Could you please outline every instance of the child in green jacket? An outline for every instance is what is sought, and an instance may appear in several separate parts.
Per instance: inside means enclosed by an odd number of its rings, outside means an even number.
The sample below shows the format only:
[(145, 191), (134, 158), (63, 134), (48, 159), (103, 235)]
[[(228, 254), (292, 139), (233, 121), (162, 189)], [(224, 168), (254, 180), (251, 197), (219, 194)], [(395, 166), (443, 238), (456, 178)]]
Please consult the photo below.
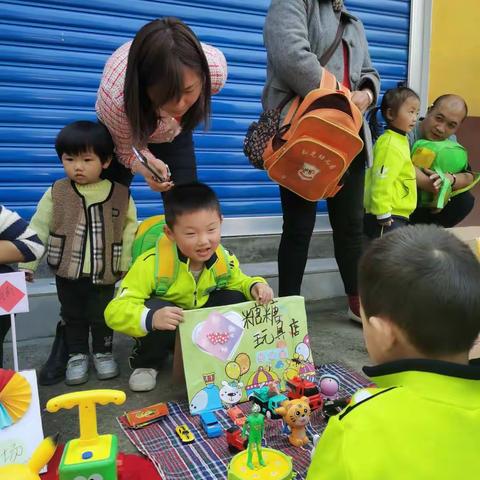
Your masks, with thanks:
[[(137, 344), (130, 360), (133, 371), (128, 384), (133, 391), (147, 391), (155, 388), (158, 370), (174, 346), (175, 330), (183, 319), (183, 310), (231, 304), (249, 300), (267, 303), (273, 299), (273, 291), (262, 277), (248, 277), (240, 269), (237, 257), (220, 245), (222, 217), (218, 200), (212, 189), (202, 183), (191, 183), (176, 186), (165, 195), (165, 222), (164, 235), (154, 248), (139, 256), (123, 280), (116, 298), (112, 300), (105, 311), (106, 322), (113, 329), (137, 338)], [(166, 277), (172, 277), (170, 282), (165, 282)]]
[[(408, 224), (410, 214), (415, 210), (417, 202), (417, 194), (415, 172), (410, 156), (410, 151), (407, 133), (414, 128), (419, 111), (420, 103), (418, 95), (412, 90), (406, 87), (400, 87), (386, 91), (380, 106), (372, 110), (369, 119), (370, 125), (373, 132), (378, 138), (375, 144), (373, 165), (366, 171), (364, 204), (366, 213), (364, 219), (364, 232), (370, 238), (376, 238), (389, 231)], [(378, 137), (377, 114), (379, 109), (387, 123), (387, 128), (383, 134)]]
[(330, 420), (315, 450), (306, 480), (387, 480), (421, 479), (450, 480), (455, 478), (476, 479), (480, 470), (480, 367), (469, 363), (469, 352), (480, 330), (480, 264), (470, 248), (448, 231), (433, 225), (405, 226), (372, 242), (359, 264), (359, 289), (364, 340), (370, 357), (375, 365), (363, 369), (377, 387), (363, 389), (355, 393), (349, 406)]

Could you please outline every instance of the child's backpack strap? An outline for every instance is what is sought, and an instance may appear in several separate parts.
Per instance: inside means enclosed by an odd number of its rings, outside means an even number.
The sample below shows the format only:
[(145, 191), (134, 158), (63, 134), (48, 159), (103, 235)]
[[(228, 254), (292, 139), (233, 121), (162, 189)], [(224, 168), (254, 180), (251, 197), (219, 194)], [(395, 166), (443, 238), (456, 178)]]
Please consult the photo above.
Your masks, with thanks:
[(176, 279), (178, 274), (179, 262), (176, 244), (169, 239), (166, 235), (161, 235), (156, 242), (155, 263), (155, 281), (156, 285), (155, 290), (157, 295), (161, 296), (165, 294)]
[[(170, 240), (166, 235), (162, 235), (157, 241), (156, 247), (155, 270), (155, 289), (156, 295), (160, 296), (164, 295), (175, 281), (178, 275), (179, 265), (178, 251), (175, 243)], [(231, 276), (231, 267), (228, 260), (228, 253), (221, 244), (216, 249), (217, 260), (211, 268), (214, 275), (216, 286), (219, 290), (225, 288)]]
[(216, 283), (218, 289), (222, 289), (226, 287), (231, 275), (231, 267), (228, 260), (228, 253), (220, 243), (216, 250), (217, 260), (212, 268), (214, 275)]

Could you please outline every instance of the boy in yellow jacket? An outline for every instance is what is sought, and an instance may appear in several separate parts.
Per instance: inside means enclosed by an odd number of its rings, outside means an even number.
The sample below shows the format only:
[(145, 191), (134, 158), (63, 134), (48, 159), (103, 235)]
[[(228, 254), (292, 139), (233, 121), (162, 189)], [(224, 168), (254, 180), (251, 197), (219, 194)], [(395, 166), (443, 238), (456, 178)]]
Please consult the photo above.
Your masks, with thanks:
[(364, 337), (369, 354), (376, 366), (363, 368), (378, 388), (362, 389), (354, 395), (351, 404), (337, 416), (331, 418), (316, 448), (306, 480), (376, 480), (381, 479), (450, 480), (454, 478), (477, 478), (480, 467), (478, 448), (480, 441), (480, 366), (469, 364), (468, 354), (480, 330), (480, 297), (477, 292), (480, 281), (480, 264), (468, 246), (447, 231), (435, 226), (420, 225), (404, 227), (373, 241), (359, 264), (359, 288)]
[(183, 310), (231, 304), (249, 300), (267, 303), (273, 299), (273, 291), (262, 277), (249, 277), (241, 271), (237, 258), (220, 244), (222, 218), (218, 200), (212, 189), (200, 182), (176, 186), (165, 195), (165, 222), (164, 235), (156, 247), (139, 256), (123, 280), (116, 298), (110, 303), (105, 311), (106, 322), (113, 329), (137, 338), (137, 345), (130, 360), (133, 371), (128, 384), (133, 391), (148, 391), (155, 387), (157, 373), (169, 352), (173, 348), (176, 328), (183, 319)]

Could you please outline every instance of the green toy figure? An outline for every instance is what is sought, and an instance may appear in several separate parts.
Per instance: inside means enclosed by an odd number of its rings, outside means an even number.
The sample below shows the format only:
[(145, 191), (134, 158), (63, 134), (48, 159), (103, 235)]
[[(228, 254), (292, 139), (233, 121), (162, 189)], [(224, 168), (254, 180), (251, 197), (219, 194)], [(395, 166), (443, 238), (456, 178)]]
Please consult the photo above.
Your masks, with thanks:
[(266, 464), (263, 459), (262, 454), (262, 446), (261, 444), (264, 432), (264, 415), (260, 413), (261, 407), (257, 404), (253, 404), (252, 409), (252, 413), (247, 416), (247, 419), (243, 426), (242, 434), (244, 438), (248, 432), (248, 449), (247, 466), (251, 469), (255, 469), (252, 461), (254, 445), (256, 446), (258, 461), (261, 466), (265, 466)]

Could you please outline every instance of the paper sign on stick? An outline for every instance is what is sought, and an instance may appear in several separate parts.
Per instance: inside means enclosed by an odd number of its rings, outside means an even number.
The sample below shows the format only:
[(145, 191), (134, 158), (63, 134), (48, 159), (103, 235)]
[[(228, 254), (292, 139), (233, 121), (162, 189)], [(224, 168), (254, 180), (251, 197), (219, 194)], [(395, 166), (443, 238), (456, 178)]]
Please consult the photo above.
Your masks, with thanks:
[(25, 275), (23, 272), (12, 272), (10, 273), (0, 274), (0, 315), (28, 312), (29, 308)]

